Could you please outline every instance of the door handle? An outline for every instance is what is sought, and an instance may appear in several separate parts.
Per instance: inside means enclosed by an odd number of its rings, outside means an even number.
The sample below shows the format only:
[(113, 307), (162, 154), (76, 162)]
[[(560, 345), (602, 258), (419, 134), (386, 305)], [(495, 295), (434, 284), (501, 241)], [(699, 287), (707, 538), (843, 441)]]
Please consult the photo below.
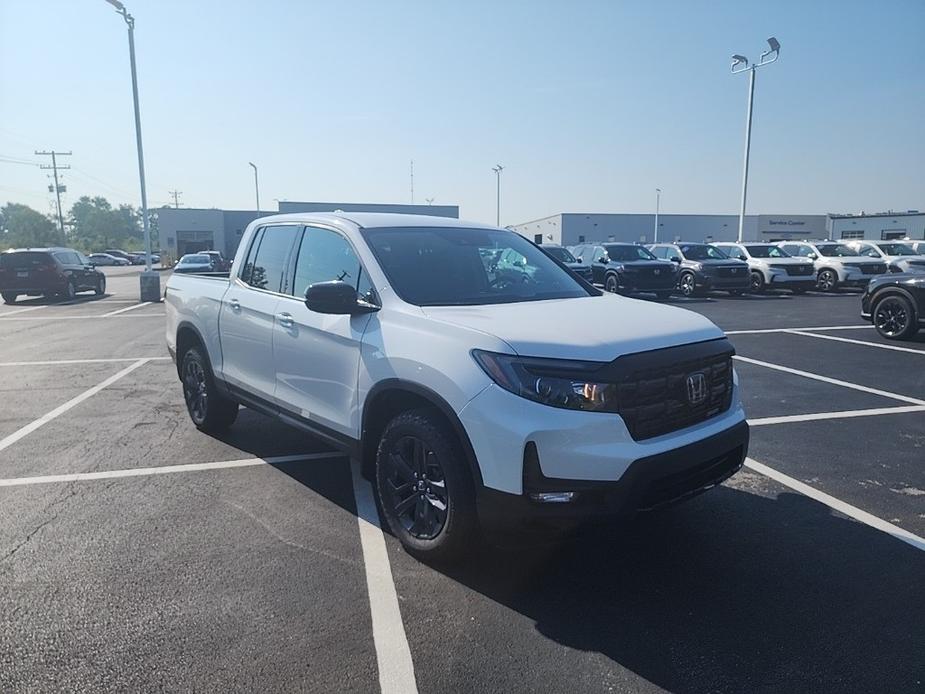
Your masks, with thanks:
[(294, 325), (294, 320), (292, 315), (286, 312), (282, 312), (284, 313), (277, 314), (276, 318), (280, 326), (285, 329), (291, 329)]
[(230, 299), (229, 304), (231, 310), (237, 312), (241, 310), (241, 306), (238, 299)]

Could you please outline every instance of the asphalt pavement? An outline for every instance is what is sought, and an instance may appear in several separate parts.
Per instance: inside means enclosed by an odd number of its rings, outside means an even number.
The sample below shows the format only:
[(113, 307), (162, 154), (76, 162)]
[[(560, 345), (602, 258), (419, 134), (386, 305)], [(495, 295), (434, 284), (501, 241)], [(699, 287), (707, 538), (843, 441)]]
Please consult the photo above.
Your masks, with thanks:
[(729, 332), (737, 351), (741, 391), (753, 426), (749, 466), (718, 488), (677, 507), (629, 521), (583, 527), (564, 537), (535, 534), (477, 548), (461, 567), (429, 566), (410, 557), (377, 523), (363, 484), (327, 445), (245, 409), (228, 434), (216, 439), (196, 431), (186, 415), (176, 371), (165, 350), (163, 304), (139, 304), (137, 269), (108, 269), (110, 295), (62, 304), (31, 300), (0, 308), (0, 691), (437, 691), (920, 692), (925, 688), (925, 544), (915, 544), (925, 533), (925, 336), (906, 344), (883, 341), (860, 319), (858, 294), (679, 299), (671, 303), (703, 313)]

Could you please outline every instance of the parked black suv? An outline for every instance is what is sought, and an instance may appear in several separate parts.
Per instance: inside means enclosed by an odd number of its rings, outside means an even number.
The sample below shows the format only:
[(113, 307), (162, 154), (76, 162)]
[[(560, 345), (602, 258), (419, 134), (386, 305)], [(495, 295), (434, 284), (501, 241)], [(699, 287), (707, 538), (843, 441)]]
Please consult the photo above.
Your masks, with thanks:
[(84, 255), (71, 248), (45, 248), (15, 249), (0, 254), (0, 295), (7, 304), (13, 304), (19, 295), (74, 298), (77, 292), (91, 290), (100, 296), (106, 292), (106, 277), (102, 272), (93, 267)]
[(557, 244), (541, 244), (540, 247), (549, 255), (560, 262), (577, 275), (589, 283), (592, 282), (592, 272), (590, 267), (579, 260), (566, 248)]
[(673, 244), (652, 244), (648, 247), (656, 257), (671, 261), (679, 267), (677, 278), (679, 292), (687, 297), (714, 289), (726, 291), (734, 295), (742, 294), (750, 288), (750, 274), (748, 264), (740, 260), (729, 258), (722, 250), (708, 243), (697, 243), (680, 242)]
[(672, 263), (658, 260), (645, 246), (627, 243), (606, 243), (601, 245), (585, 244), (573, 247), (573, 253), (592, 269), (592, 283), (604, 286), (607, 291), (618, 293), (653, 292), (660, 299), (667, 299), (675, 289), (677, 282), (677, 267)]
[(918, 273), (897, 274), (883, 275), (873, 278), (867, 286), (862, 297), (861, 316), (867, 320), (871, 321), (879, 334), (887, 339), (908, 339), (913, 337), (920, 327), (925, 327), (925, 275)]

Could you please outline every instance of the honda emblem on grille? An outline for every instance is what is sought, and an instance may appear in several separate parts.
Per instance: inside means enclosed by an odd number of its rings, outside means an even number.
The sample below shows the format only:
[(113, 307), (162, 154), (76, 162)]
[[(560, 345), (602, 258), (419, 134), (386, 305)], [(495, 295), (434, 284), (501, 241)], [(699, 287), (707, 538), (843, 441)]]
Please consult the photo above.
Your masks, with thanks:
[(659, 275), (661, 271), (660, 269), (654, 269), (653, 274), (655, 275)]
[(688, 403), (695, 406), (701, 404), (706, 398), (707, 392), (706, 375), (702, 372), (697, 372), (688, 375), (686, 380), (687, 394)]
[(736, 268), (732, 268), (731, 271), (732, 275), (733, 274), (737, 273), (738, 269)]

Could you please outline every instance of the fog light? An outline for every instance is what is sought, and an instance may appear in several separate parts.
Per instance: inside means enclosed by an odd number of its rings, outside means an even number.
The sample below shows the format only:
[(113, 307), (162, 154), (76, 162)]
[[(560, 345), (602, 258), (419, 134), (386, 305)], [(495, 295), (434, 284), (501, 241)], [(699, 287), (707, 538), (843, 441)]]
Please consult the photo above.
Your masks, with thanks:
[(574, 500), (576, 493), (569, 491), (567, 492), (551, 492), (531, 493), (530, 498), (534, 501), (541, 503), (568, 503)]

